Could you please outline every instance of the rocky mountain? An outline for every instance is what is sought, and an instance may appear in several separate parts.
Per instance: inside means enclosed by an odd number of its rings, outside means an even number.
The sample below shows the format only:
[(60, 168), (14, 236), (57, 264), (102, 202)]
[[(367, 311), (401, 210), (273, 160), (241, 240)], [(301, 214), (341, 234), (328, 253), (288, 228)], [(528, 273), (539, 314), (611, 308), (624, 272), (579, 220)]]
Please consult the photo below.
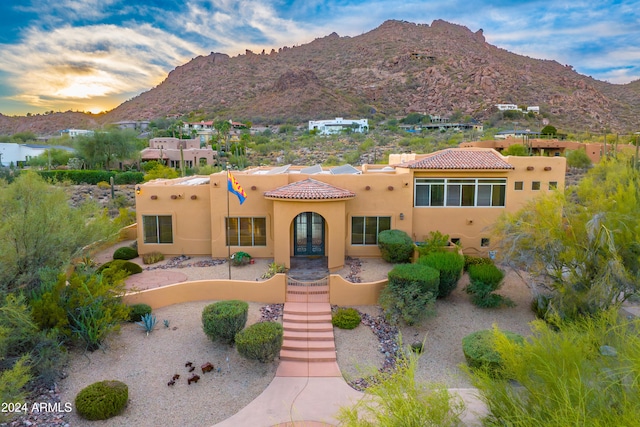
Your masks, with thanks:
[[(640, 114), (640, 81), (618, 86), (576, 73), (571, 66), (548, 60), (539, 60), (511, 53), (486, 42), (482, 30), (474, 32), (462, 26), (437, 20), (430, 25), (389, 20), (370, 32), (354, 37), (341, 37), (334, 33), (303, 45), (256, 53), (250, 51), (234, 57), (219, 53), (198, 57), (172, 71), (164, 81), (156, 87), (126, 102), (98, 119), (99, 123), (185, 115), (195, 110), (208, 117), (250, 121), (254, 123), (304, 122), (308, 120), (341, 117), (371, 117), (375, 112), (387, 116), (403, 116), (411, 112), (448, 116), (457, 112), (485, 121), (496, 112), (495, 103), (508, 103), (529, 106), (537, 105), (556, 127), (568, 130), (581, 130), (623, 132), (637, 131), (637, 118)], [(0, 133), (6, 129), (0, 116)]]

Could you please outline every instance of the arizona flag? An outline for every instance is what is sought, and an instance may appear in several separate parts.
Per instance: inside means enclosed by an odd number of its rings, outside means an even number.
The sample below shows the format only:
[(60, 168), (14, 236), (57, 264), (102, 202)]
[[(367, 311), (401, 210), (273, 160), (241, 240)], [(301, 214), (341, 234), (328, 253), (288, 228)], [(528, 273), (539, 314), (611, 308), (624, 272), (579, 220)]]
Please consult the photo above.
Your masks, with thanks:
[(240, 185), (238, 181), (233, 176), (230, 171), (227, 171), (228, 179), (228, 191), (234, 194), (238, 197), (240, 205), (245, 201), (247, 196), (244, 190)]

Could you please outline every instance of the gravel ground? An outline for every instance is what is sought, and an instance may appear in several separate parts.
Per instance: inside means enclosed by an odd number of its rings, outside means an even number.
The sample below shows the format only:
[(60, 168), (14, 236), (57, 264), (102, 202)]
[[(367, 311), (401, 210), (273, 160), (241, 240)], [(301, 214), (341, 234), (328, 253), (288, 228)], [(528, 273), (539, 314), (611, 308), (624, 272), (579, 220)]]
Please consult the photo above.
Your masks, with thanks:
[[(136, 324), (125, 324), (120, 333), (111, 337), (104, 350), (85, 354), (78, 352), (72, 353), (67, 377), (60, 385), (60, 402), (72, 402), (79, 390), (94, 382), (107, 379), (121, 380), (129, 385), (130, 402), (122, 415), (109, 420), (90, 423), (79, 418), (74, 410), (68, 417), (70, 426), (157, 426), (210, 426), (231, 416), (259, 395), (274, 377), (278, 362), (263, 364), (246, 360), (233, 348), (209, 340), (202, 330), (200, 317), (203, 307), (212, 302), (195, 302), (175, 305), (155, 310), (158, 321), (156, 329), (147, 337)], [(417, 326), (400, 328), (405, 344), (426, 339), (426, 350), (420, 360), (416, 376), (418, 380), (443, 383), (449, 387), (470, 387), (469, 383), (458, 366), (464, 362), (460, 340), (471, 332), (496, 325), (525, 335), (529, 333), (528, 322), (534, 319), (529, 309), (530, 293), (520, 278), (511, 271), (507, 276), (501, 293), (516, 301), (517, 307), (485, 310), (474, 307), (462, 289), (468, 281), (464, 275), (457, 290), (436, 305), (437, 314)], [(385, 358), (378, 340), (368, 327), (362, 324), (353, 330), (335, 330), (338, 363), (347, 381), (365, 376), (382, 367)], [(364, 282), (384, 279), (391, 266), (380, 259), (359, 259), (356, 266), (348, 265), (338, 273), (345, 277), (350, 274)], [(228, 264), (203, 267), (185, 267), (190, 263), (211, 259), (206, 257), (196, 257), (181, 261), (184, 265), (167, 269), (183, 272), (191, 281), (206, 278), (227, 278)], [(232, 268), (232, 278), (258, 281), (272, 260), (256, 260), (256, 264)], [(191, 360), (198, 369), (202, 363), (211, 362), (217, 367), (214, 373), (200, 374), (201, 380), (196, 384), (187, 385), (188, 372), (183, 364)], [(250, 303), (249, 325), (259, 320), (261, 304)], [(380, 314), (380, 308), (373, 306), (356, 306), (359, 310), (374, 316)], [(166, 384), (176, 372), (182, 376), (171, 388)], [(161, 322), (165, 319), (170, 320), (170, 328), (165, 328)]]

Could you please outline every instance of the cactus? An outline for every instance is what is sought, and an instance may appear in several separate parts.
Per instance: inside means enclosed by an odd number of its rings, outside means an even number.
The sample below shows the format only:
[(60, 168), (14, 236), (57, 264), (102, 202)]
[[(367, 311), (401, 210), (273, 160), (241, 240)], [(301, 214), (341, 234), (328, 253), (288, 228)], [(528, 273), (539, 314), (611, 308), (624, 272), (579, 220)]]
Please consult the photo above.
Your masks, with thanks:
[(147, 313), (142, 317), (142, 321), (140, 322), (136, 322), (136, 324), (143, 328), (145, 331), (147, 335), (151, 332), (152, 332), (154, 328), (157, 321), (156, 316), (149, 313)]
[(168, 319), (165, 319), (164, 318), (163, 323), (165, 327), (165, 328), (169, 328), (170, 323)]

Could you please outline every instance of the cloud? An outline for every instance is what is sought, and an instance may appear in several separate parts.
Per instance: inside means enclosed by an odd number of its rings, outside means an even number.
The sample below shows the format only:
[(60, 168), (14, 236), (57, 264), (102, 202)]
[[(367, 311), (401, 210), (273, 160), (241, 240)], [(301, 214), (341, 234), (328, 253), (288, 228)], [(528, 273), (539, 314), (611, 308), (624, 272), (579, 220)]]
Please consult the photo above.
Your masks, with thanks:
[(112, 25), (96, 25), (80, 27), (63, 27), (49, 32), (34, 28), (28, 30), (20, 44), (0, 46), (0, 54), (3, 58), (0, 68), (19, 95), (13, 97), (31, 105), (41, 107), (80, 99), (86, 100), (96, 97), (104, 97), (122, 93), (138, 93), (157, 84), (166, 77), (168, 70), (187, 61), (198, 54), (199, 47), (145, 23), (137, 28), (125, 28)]

